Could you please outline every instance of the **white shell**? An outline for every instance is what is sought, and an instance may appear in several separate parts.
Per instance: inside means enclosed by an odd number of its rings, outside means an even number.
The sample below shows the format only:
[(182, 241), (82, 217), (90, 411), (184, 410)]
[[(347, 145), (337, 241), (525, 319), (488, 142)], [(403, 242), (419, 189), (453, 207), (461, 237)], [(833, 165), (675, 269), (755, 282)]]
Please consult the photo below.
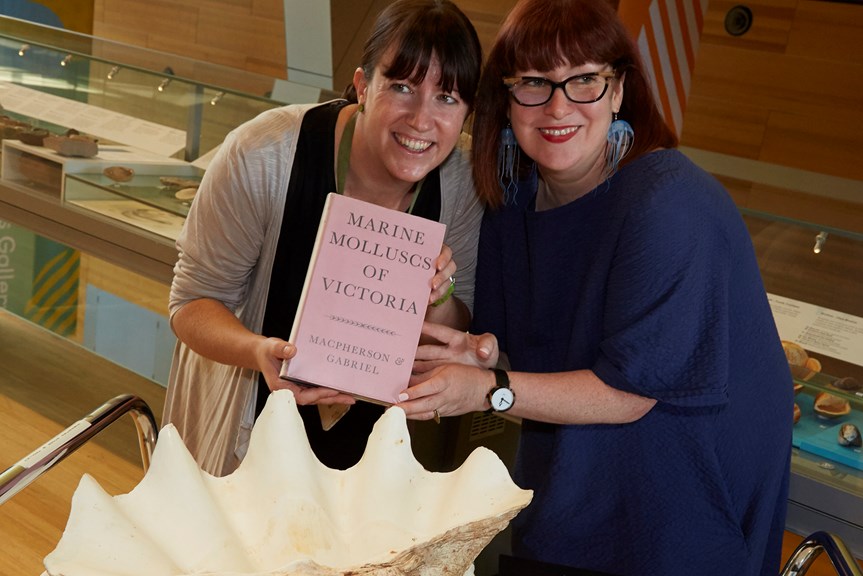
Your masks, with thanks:
[(177, 191), (174, 195), (177, 200), (184, 201), (190, 201), (194, 199), (196, 195), (198, 188), (184, 188)]
[(292, 393), (284, 390), (272, 394), (254, 429), (246, 458), (233, 474), (218, 479), (200, 470), (171, 424), (162, 429), (150, 468), (142, 481), (128, 494), (111, 497), (87, 474), (83, 477), (73, 497), (70, 517), (58, 547), (45, 558), (47, 573), (53, 576), (175, 576), (187, 574), (227, 575), (331, 576), (347, 574), (435, 576), (471, 573), (473, 560), (495, 535), (531, 500), (532, 492), (516, 487), (498, 456), (484, 448), (477, 448), (459, 469), (450, 473), (432, 473), (423, 469), (412, 454), (403, 410), (391, 406), (375, 425), (362, 460), (345, 472), (324, 467), (310, 450)]

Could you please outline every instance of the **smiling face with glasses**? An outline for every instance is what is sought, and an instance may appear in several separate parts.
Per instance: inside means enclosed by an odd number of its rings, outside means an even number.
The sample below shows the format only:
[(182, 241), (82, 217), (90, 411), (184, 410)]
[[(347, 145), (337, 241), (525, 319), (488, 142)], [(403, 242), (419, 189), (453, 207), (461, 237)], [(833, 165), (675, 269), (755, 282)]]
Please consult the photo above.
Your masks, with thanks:
[(603, 180), (608, 129), (614, 113), (620, 109), (623, 92), (624, 74), (618, 74), (606, 63), (588, 62), (579, 65), (563, 64), (549, 70), (514, 70), (514, 74), (501, 80), (509, 94), (508, 118), (520, 148), (537, 166), (544, 182), (558, 191), (565, 190), (570, 199), (588, 192)]
[(615, 71), (603, 71), (573, 75), (560, 82), (555, 82), (547, 78), (534, 76), (508, 77), (503, 79), (504, 85), (508, 87), (514, 101), (521, 106), (533, 107), (543, 105), (550, 101), (555, 90), (560, 88), (569, 100), (574, 103), (584, 104), (596, 102), (603, 98), (607, 90), (609, 80), (615, 77)]

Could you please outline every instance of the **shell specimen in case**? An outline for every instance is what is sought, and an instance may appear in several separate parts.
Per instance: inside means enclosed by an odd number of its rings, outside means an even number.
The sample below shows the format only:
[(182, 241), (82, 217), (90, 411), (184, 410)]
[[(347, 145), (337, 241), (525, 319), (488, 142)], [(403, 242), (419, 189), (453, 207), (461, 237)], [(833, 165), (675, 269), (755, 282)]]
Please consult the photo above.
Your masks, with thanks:
[[(808, 381), (817, 373), (821, 371), (822, 367), (821, 363), (818, 359), (809, 356), (805, 349), (794, 342), (783, 340), (782, 345), (793, 377), (801, 380)], [(797, 386), (795, 383), (795, 389), (797, 392)]]
[(23, 143), (35, 146), (42, 146), (46, 137), (47, 137), (51, 134), (45, 129), (33, 128), (31, 129), (23, 130), (18, 135), (18, 139)]
[(843, 377), (835, 380), (832, 384), (833, 387), (840, 390), (852, 392), (863, 390), (863, 385), (860, 381), (853, 377)]
[(834, 418), (849, 414), (851, 410), (850, 403), (846, 400), (840, 397), (824, 392), (820, 392), (815, 397), (813, 408), (818, 415), (830, 418)]
[(111, 166), (103, 169), (103, 174), (107, 177), (115, 182), (121, 183), (130, 181), (134, 177), (135, 171), (131, 168), (120, 166)]
[(863, 446), (863, 439), (861, 439), (861, 434), (859, 429), (853, 424), (846, 423), (840, 426), (838, 434), (838, 441), (841, 446), (858, 447)]
[(66, 135), (51, 135), (46, 137), (43, 141), (43, 146), (52, 150), (63, 156), (74, 157), (95, 157), (98, 153), (98, 140), (84, 135), (76, 134), (68, 134)]
[(470, 574), (478, 552), (531, 500), (532, 492), (516, 487), (498, 456), (484, 448), (477, 448), (459, 469), (445, 474), (425, 471), (411, 452), (404, 411), (391, 406), (376, 423), (361, 462), (345, 471), (323, 467), (310, 449), (292, 393), (286, 390), (272, 393), (253, 430), (247, 456), (235, 472), (219, 479), (200, 470), (171, 424), (162, 429), (148, 473), (131, 493), (110, 497), (86, 474), (74, 494), (67, 527), (56, 549), (44, 559), (50, 576), (92, 576), (106, 574), (161, 576), (188, 574), (333, 576), (338, 575), (425, 576)]
[(200, 179), (187, 178), (172, 176), (161, 176), (160, 181), (161, 185), (167, 188), (175, 189), (188, 188), (196, 188), (200, 186)]
[(197, 193), (198, 187), (191, 187), (189, 188), (183, 188), (177, 191), (174, 195), (176, 199), (181, 201), (190, 202), (194, 199)]

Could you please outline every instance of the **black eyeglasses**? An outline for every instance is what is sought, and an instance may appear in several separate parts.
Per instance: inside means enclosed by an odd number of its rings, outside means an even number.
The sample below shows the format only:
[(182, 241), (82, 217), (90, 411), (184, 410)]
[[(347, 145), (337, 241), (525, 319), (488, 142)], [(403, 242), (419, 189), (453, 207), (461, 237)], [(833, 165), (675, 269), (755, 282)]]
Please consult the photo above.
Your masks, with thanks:
[(568, 99), (575, 103), (592, 103), (601, 100), (607, 91), (609, 80), (615, 76), (615, 71), (604, 71), (576, 75), (559, 82), (554, 82), (544, 77), (508, 77), (503, 79), (503, 83), (507, 86), (515, 102), (520, 105), (530, 107), (543, 105), (550, 101), (555, 89), (561, 88)]

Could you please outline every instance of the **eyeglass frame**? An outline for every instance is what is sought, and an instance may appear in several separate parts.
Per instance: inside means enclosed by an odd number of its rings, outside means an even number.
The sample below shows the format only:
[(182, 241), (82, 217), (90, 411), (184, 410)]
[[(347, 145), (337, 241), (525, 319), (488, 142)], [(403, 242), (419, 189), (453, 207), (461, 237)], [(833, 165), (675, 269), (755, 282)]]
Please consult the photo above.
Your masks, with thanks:
[[(519, 105), (525, 107), (533, 107), (542, 106), (548, 103), (552, 98), (556, 89), (560, 88), (565, 96), (570, 102), (578, 104), (587, 104), (597, 102), (603, 98), (608, 89), (609, 81), (617, 76), (616, 70), (585, 73), (574, 75), (559, 82), (555, 82), (547, 78), (535, 76), (507, 77), (503, 77), (503, 83), (507, 88), (514, 102)], [(588, 76), (605, 78), (605, 84), (602, 92), (595, 100), (582, 101), (578, 101), (571, 98), (568, 94), (565, 88), (566, 84), (575, 79)], [(519, 82), (525, 80), (541, 80), (551, 85), (551, 90), (547, 99), (541, 103), (533, 104), (527, 104), (520, 102), (513, 92), (513, 87)]]

